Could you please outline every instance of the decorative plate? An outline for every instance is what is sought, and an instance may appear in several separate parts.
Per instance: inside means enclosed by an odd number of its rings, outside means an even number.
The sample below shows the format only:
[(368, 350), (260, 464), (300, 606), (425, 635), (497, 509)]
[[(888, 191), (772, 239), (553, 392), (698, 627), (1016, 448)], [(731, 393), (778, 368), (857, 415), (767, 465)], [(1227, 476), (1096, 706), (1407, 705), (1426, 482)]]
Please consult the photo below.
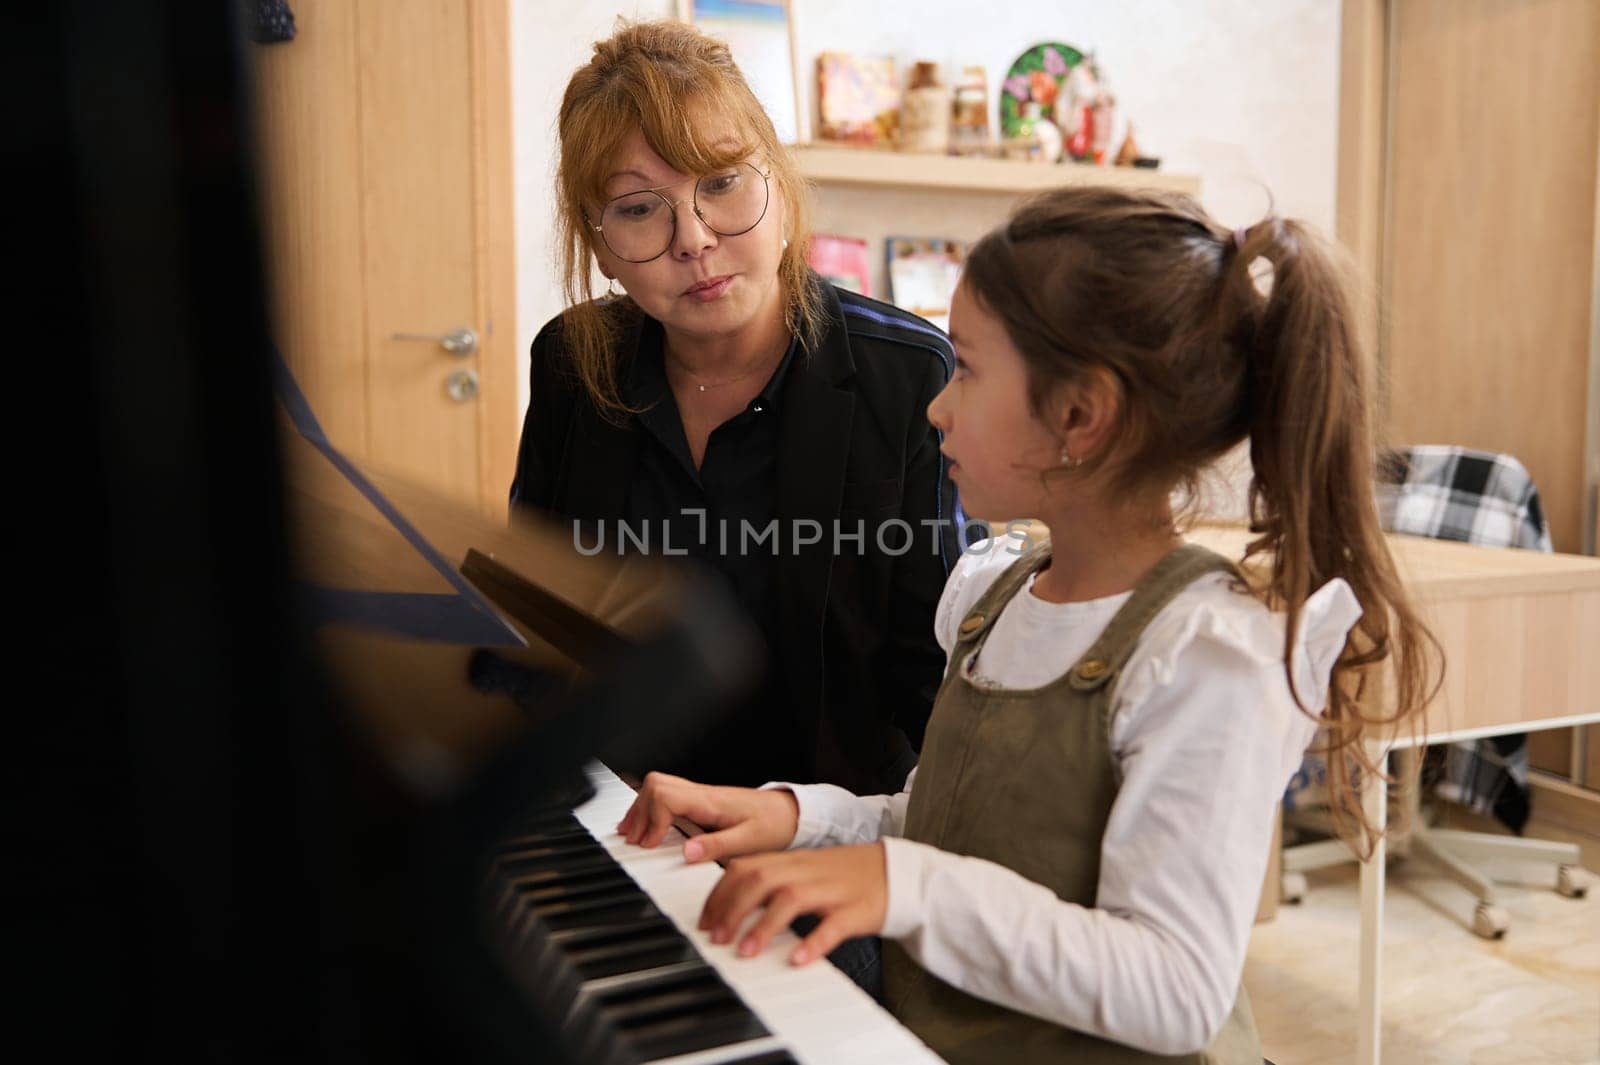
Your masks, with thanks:
[[(1027, 131), (1024, 125), (1024, 105), (1031, 101), (1040, 103), (1043, 114), (1068, 133), (1074, 125), (1063, 111), (1058, 118), (1057, 104), (1065, 106), (1071, 101), (1076, 86), (1068, 83), (1077, 67), (1086, 60), (1081, 50), (1060, 42), (1043, 42), (1030, 47), (1011, 64), (1000, 90), (999, 112), (1002, 138), (1024, 135)], [(1090, 71), (1085, 67), (1076, 80), (1083, 81)]]

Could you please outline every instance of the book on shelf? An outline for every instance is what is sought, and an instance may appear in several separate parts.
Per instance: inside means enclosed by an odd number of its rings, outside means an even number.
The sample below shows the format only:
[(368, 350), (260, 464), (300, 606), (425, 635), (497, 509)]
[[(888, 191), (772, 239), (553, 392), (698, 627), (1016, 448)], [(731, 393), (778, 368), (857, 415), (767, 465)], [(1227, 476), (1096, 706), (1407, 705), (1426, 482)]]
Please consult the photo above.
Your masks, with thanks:
[(967, 243), (947, 238), (892, 236), (885, 239), (885, 252), (891, 302), (926, 319), (943, 330), (948, 331), (951, 299), (963, 266), (968, 247)]
[(830, 234), (814, 234), (808, 247), (807, 260), (810, 266), (826, 280), (843, 289), (870, 296), (871, 276), (870, 259), (867, 242), (860, 238)]

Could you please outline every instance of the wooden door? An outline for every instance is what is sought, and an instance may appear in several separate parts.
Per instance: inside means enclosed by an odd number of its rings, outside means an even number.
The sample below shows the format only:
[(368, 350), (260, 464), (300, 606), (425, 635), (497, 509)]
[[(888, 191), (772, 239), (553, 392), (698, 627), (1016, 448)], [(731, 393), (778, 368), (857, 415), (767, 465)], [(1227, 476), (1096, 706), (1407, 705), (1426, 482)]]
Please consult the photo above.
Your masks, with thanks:
[(1393, 0), (1389, 34), (1389, 138), (1383, 291), (1387, 325), (1384, 352), (1390, 382), (1389, 429), (1393, 443), (1457, 444), (1513, 454), (1527, 466), (1538, 486), (1557, 551), (1580, 552), (1587, 490), (1586, 439), (1595, 272), (1597, 139), (1600, 134), (1600, 4), (1593, 0)]
[[(1385, 425), (1391, 443), (1453, 443), (1514, 454), (1528, 467), (1539, 489), (1557, 551), (1593, 551), (1595, 486), (1600, 479), (1600, 4), (1593, 0), (1344, 0), (1342, 30), (1339, 231), (1366, 279), (1367, 338), (1374, 339), (1390, 386)], [(1532, 766), (1600, 791), (1600, 726), (1530, 734), (1529, 755)]]
[[(277, 340), (333, 442), (352, 457), (473, 505), (492, 515), (504, 514), (517, 441), (509, 57), (506, 0), (296, 0), (297, 37), (289, 43), (255, 47), (264, 211)], [(435, 338), (463, 328), (476, 336), (475, 351), (454, 354)]]

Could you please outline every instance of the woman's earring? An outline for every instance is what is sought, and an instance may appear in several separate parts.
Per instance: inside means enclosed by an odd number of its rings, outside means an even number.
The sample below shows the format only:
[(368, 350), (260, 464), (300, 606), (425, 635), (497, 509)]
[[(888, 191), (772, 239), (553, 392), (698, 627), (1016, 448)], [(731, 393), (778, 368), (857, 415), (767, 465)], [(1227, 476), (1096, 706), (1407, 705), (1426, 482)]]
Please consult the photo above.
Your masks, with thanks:
[(608, 278), (606, 295), (608, 299), (615, 299), (620, 298), (620, 294), (615, 287), (615, 282), (613, 278)]
[(1060, 467), (1066, 470), (1072, 470), (1077, 468), (1082, 465), (1083, 460), (1081, 458), (1077, 459), (1072, 458), (1067, 448), (1063, 447), (1060, 452), (1059, 457), (1059, 463)]
[(785, 250), (789, 247), (789, 241), (786, 237), (782, 242), (782, 248)]

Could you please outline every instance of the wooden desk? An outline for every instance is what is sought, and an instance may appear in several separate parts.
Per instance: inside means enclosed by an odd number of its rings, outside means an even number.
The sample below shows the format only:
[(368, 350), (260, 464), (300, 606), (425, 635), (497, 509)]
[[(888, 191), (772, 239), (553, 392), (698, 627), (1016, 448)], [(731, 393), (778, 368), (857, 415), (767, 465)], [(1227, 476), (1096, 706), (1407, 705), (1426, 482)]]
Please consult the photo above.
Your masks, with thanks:
[[(1424, 742), (1434, 743), (1592, 722), (1600, 711), (1600, 558), (1483, 547), (1395, 534), (1389, 538), (1402, 578), (1446, 653), (1445, 687), (1426, 712)], [(1241, 556), (1249, 535), (1242, 528), (1205, 526), (1195, 529), (1189, 537), (1235, 559)], [(1404, 746), (1413, 741), (1399, 736), (1389, 746)]]
[[(1442, 646), (1446, 665), (1444, 688), (1426, 711), (1422, 742), (1433, 743), (1600, 722), (1600, 558), (1481, 547), (1396, 534), (1389, 538), (1402, 578)], [(1375, 1065), (1380, 1061), (1382, 912), (1386, 847), (1380, 839), (1372, 859), (1361, 866), (1362, 925), (1360, 954), (1358, 1062)], [(1189, 537), (1235, 559), (1241, 557), (1250, 535), (1239, 527), (1200, 526)], [(1381, 780), (1367, 779), (1362, 803), (1374, 824), (1385, 823), (1388, 793)], [(1375, 754), (1416, 742), (1406, 736), (1375, 741)]]

